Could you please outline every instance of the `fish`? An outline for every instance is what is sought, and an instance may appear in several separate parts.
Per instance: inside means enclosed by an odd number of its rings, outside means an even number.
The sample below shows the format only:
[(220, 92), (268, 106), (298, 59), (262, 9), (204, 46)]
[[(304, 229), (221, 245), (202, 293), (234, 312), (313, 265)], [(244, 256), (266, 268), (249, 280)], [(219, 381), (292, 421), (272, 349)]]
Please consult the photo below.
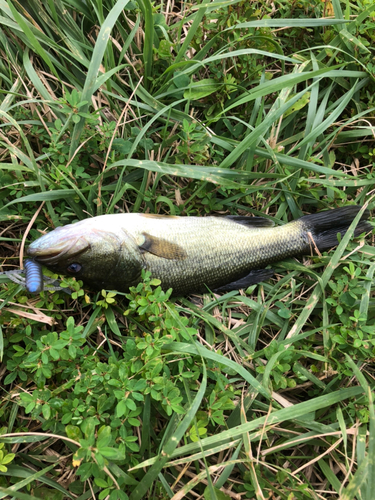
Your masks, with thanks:
[[(307, 215), (278, 227), (269, 218), (236, 215), (199, 217), (193, 216), (172, 216), (134, 213), (120, 214), (109, 214), (90, 218), (54, 229), (33, 242), (26, 251), (33, 262), (44, 265), (53, 272), (62, 275), (74, 276), (94, 290), (108, 289), (127, 293), (130, 287), (135, 286), (142, 280), (142, 270), (150, 271), (153, 278), (159, 279), (163, 290), (173, 289), (174, 297), (210, 291), (223, 292), (240, 289), (269, 279), (275, 272), (271, 269), (264, 269), (269, 264), (290, 257), (314, 253), (314, 249), (322, 251), (338, 245), (338, 234), (344, 235), (361, 207), (350, 205), (343, 207)], [(373, 229), (368, 221), (369, 211), (365, 210), (354, 232), (355, 237)]]

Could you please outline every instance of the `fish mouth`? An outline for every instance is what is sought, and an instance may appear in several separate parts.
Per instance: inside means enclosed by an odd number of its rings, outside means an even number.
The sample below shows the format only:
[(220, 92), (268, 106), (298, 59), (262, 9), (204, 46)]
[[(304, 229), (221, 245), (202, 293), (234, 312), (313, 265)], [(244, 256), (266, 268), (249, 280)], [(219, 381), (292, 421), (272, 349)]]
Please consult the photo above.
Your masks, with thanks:
[(52, 232), (43, 236), (31, 244), (26, 251), (27, 255), (36, 261), (48, 265), (52, 265), (57, 263), (65, 257), (70, 259), (79, 255), (88, 250), (91, 246), (82, 235), (73, 239), (64, 237), (64, 235), (53, 235), (54, 231)]

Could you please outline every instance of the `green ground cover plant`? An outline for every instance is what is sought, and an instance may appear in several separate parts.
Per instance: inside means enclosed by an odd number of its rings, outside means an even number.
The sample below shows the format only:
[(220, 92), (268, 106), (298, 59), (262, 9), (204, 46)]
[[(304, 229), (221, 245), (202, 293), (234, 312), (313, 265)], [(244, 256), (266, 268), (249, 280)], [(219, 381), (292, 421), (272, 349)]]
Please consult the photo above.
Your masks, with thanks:
[[(0, 355), (2, 360), (0, 414), (0, 498), (63, 500), (216, 499), (342, 499), (373, 500), (375, 469), (374, 361), (375, 356), (374, 243), (372, 234), (353, 240), (354, 224), (336, 248), (318, 255), (279, 262), (273, 279), (242, 291), (177, 298), (160, 289), (160, 282), (148, 274), (126, 294), (113, 291), (92, 292), (76, 279), (49, 275), (68, 290), (29, 295), (22, 286), (0, 274)], [(0, 0), (0, 234), (2, 271), (18, 268), (26, 245), (47, 230), (92, 216), (126, 211), (189, 216), (234, 214), (264, 216), (279, 224), (315, 211), (352, 204), (374, 207), (375, 159), (375, 63), (374, 44), (375, 10), (372, 1), (252, 1), (154, 2), (147, 0)]]

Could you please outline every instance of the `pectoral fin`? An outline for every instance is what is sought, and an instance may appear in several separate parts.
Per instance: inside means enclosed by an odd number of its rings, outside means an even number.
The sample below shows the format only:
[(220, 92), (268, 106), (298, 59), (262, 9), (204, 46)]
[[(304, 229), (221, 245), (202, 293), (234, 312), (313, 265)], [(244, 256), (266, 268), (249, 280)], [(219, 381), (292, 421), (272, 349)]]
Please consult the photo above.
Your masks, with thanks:
[(244, 289), (250, 286), (263, 281), (267, 280), (273, 276), (275, 270), (269, 269), (261, 269), (259, 270), (252, 270), (249, 274), (242, 278), (236, 281), (227, 284), (214, 290), (214, 291), (219, 293), (224, 292), (228, 292), (233, 290)]
[(143, 252), (148, 252), (159, 257), (172, 260), (181, 260), (186, 259), (187, 255), (185, 251), (182, 247), (175, 243), (170, 242), (164, 239), (160, 238), (154, 236), (144, 232), (142, 235), (144, 237), (144, 241), (139, 245), (139, 249)]

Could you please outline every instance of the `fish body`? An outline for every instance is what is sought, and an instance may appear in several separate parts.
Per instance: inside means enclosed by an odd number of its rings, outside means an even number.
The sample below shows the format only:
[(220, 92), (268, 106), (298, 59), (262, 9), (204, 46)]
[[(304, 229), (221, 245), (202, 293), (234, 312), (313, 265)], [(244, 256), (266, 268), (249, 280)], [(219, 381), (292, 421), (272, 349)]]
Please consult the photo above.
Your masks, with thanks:
[[(130, 287), (139, 283), (143, 269), (150, 270), (152, 277), (159, 278), (163, 289), (173, 288), (173, 295), (184, 295), (194, 292), (204, 292), (208, 289), (223, 291), (245, 287), (271, 277), (273, 271), (263, 269), (267, 264), (295, 255), (309, 254), (314, 244), (320, 251), (338, 244), (337, 233), (344, 234), (360, 208), (354, 205), (306, 216), (276, 228), (269, 219), (258, 217), (226, 216), (222, 217), (182, 217), (141, 214), (120, 214), (100, 216), (57, 228), (32, 243), (26, 252), (34, 261), (44, 265), (54, 272), (77, 277), (95, 289), (114, 289), (120, 291), (128, 291)], [(355, 231), (356, 235), (373, 228), (366, 221), (369, 215), (366, 210)]]

